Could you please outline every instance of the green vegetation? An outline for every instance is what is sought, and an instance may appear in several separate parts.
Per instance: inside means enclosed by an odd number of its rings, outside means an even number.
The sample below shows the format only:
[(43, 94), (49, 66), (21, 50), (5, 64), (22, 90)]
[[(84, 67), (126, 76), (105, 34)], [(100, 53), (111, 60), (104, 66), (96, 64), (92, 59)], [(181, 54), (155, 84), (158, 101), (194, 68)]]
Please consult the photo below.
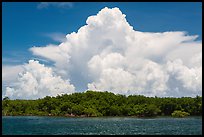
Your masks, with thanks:
[(191, 115), (187, 112), (186, 112), (179, 110), (175, 110), (171, 115), (174, 117), (185, 117)]
[(47, 96), (43, 99), (31, 100), (11, 100), (8, 98), (4, 98), (2, 101), (2, 115), (38, 115), (44, 116), (42, 115), (49, 116), (87, 116), (91, 117), (100, 116), (132, 116), (141, 117), (164, 116), (185, 116), (189, 114), (193, 116), (202, 116), (202, 97), (198, 96), (194, 98), (189, 97), (175, 98), (167, 97), (163, 98), (155, 97), (147, 97), (140, 95), (131, 95), (127, 96), (118, 94), (116, 95), (112, 93), (108, 92), (103, 92), (87, 91), (82, 93), (75, 93), (68, 95), (67, 94), (55, 97), (51, 97)]

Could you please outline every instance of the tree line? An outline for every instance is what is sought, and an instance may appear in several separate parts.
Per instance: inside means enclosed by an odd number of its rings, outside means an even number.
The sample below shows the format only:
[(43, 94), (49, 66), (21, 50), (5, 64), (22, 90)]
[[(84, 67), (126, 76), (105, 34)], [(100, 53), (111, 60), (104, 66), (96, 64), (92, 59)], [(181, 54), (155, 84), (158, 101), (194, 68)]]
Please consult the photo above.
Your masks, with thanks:
[(162, 98), (160, 97), (146, 97), (142, 95), (131, 95), (127, 96), (113, 93), (105, 91), (106, 92), (86, 91), (86, 92), (60, 95), (53, 97), (47, 96), (41, 99), (31, 100), (11, 100), (7, 97), (2, 100), (2, 114), (5, 116), (28, 115), (43, 116), (81, 116), (93, 117), (106, 116), (132, 116), (141, 117), (164, 116), (176, 116), (180, 113), (183, 117), (183, 114), (194, 116), (202, 116), (202, 96), (197, 96), (193, 98), (191, 97), (183, 97), (179, 98), (167, 97)]

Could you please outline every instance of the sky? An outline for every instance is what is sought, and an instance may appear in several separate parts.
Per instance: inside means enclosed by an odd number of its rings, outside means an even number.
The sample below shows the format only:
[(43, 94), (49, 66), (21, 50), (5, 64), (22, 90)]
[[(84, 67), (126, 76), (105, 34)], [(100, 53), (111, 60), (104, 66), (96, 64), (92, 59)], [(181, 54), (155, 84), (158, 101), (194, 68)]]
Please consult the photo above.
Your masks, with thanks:
[(110, 91), (117, 94), (142, 94), (148, 96), (189, 96), (202, 95), (202, 3), (200, 2), (139, 2), (44, 2), (2, 2), (2, 83), (2, 96), (9, 96), (10, 98), (31, 99), (41, 98), (47, 95), (54, 96), (61, 94), (79, 92), (87, 90)]

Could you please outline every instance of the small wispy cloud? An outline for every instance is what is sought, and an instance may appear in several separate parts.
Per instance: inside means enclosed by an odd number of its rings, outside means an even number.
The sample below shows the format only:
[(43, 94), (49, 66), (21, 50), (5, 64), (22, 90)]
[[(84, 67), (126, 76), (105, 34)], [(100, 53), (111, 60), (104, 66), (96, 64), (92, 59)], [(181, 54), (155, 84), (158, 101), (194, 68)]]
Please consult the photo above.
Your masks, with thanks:
[(37, 6), (38, 9), (45, 9), (49, 7), (64, 8), (72, 8), (73, 7), (73, 3), (71, 2), (40, 2)]
[(3, 64), (8, 64), (17, 63), (21, 63), (22, 61), (18, 59), (5, 57), (3, 58), (2, 59)]
[(57, 42), (64, 42), (66, 39), (66, 34), (65, 34), (58, 32), (54, 32), (52, 33), (47, 33), (43, 35), (47, 37), (48, 37)]
[(4, 58), (3, 56), (2, 59), (2, 64), (12, 65), (17, 64), (21, 64), (27, 61), (28, 59), (28, 57), (29, 59), (31, 55), (26, 52), (28, 51), (13, 50), (9, 50), (11, 51), (3, 51)]

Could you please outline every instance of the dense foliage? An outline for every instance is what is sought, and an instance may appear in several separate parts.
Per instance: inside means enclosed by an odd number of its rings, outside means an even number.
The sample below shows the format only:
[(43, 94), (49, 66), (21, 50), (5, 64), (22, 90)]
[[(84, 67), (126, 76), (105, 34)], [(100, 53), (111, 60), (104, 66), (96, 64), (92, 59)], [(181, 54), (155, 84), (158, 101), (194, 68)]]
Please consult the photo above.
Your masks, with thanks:
[(4, 98), (2, 101), (2, 115), (43, 115), (66, 116), (136, 116), (140, 117), (153, 116), (171, 116), (175, 110), (180, 110), (188, 113), (191, 115), (202, 115), (202, 97), (198, 96), (194, 98), (189, 97), (175, 98), (167, 97), (163, 98), (155, 97), (147, 97), (140, 95), (131, 95), (127, 96), (118, 94), (116, 95), (112, 93), (108, 92), (103, 92), (88, 91), (81, 93), (75, 93), (68, 95), (67, 94), (55, 97), (51, 97), (47, 96), (43, 99), (31, 100), (11, 100), (8, 98)]
[(191, 115), (187, 112), (184, 112), (180, 110), (175, 110), (171, 115), (174, 117), (185, 117)]

